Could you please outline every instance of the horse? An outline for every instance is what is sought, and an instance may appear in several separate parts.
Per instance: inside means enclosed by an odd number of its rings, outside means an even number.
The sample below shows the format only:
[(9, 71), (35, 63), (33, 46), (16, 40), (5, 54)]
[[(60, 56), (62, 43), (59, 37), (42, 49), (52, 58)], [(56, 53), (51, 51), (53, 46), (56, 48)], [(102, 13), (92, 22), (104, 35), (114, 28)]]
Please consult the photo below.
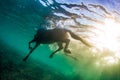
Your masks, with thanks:
[[(26, 57), (22, 60), (25, 61), (26, 61), (32, 52), (41, 44), (51, 44), (56, 42), (59, 48), (53, 52), (51, 53), (49, 57), (52, 58), (55, 53), (63, 49), (65, 53), (71, 53), (71, 52), (68, 48), (69, 42), (70, 44), (69, 34), (70, 34), (72, 38), (80, 41), (86, 45), (86, 46), (91, 47), (91, 45), (80, 37), (75, 34), (71, 31), (66, 29), (62, 29), (57, 28), (53, 29), (47, 29), (49, 30), (45, 29), (39, 29), (32, 40), (29, 42), (29, 48), (30, 50)], [(36, 43), (34, 47), (31, 47), (31, 43), (32, 43), (35, 42)], [(61, 44), (65, 43), (65, 47), (63, 47), (63, 45)]]

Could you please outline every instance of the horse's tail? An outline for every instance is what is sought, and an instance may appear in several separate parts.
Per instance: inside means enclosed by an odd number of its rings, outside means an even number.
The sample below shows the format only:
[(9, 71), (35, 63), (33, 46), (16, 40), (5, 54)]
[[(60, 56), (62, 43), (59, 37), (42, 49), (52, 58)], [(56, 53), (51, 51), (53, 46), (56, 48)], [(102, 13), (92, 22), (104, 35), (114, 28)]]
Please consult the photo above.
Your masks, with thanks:
[(77, 39), (75, 40), (79, 40), (87, 46), (90, 47), (92, 47), (92, 45), (91, 45), (86, 41), (72, 32), (73, 31), (67, 30), (70, 34), (72, 38)]

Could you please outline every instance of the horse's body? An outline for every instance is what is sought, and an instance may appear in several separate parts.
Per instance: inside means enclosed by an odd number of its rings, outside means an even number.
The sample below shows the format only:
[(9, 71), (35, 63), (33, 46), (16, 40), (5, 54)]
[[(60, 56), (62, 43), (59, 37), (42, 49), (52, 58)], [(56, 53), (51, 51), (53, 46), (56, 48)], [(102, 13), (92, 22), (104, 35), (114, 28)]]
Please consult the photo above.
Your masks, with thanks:
[[(36, 35), (35, 35), (33, 40), (29, 42), (29, 47), (30, 51), (28, 55), (22, 60), (25, 61), (26, 61), (29, 56), (36, 48), (37, 47), (39, 46), (37, 45), (44, 44), (50, 44), (56, 42), (58, 44), (59, 48), (50, 55), (50, 58), (52, 58), (55, 53), (61, 50), (64, 49), (64, 52), (69, 53), (71, 53), (69, 49), (68, 50), (68, 46), (70, 41), (68, 34), (69, 32), (71, 36), (71, 37), (77, 40), (79, 40), (85, 44), (86, 45), (90, 47), (92, 46), (90, 45), (85, 41), (83, 39), (76, 35), (72, 32), (69, 30), (63, 29), (59, 29), (55, 28), (57, 29), (53, 29), (47, 30), (39, 29)], [(34, 43), (32, 42), (36, 42), (36, 44), (32, 49), (31, 44), (32, 43)], [(63, 48), (62, 43), (65, 43), (66, 44), (64, 48)]]
[(35, 36), (34, 40), (39, 43), (44, 44), (48, 44), (56, 42), (64, 42), (67, 38), (68, 40), (68, 36), (67, 33), (66, 35), (67, 31), (63, 29), (52, 29), (48, 30), (42, 30), (38, 31), (36, 35)]

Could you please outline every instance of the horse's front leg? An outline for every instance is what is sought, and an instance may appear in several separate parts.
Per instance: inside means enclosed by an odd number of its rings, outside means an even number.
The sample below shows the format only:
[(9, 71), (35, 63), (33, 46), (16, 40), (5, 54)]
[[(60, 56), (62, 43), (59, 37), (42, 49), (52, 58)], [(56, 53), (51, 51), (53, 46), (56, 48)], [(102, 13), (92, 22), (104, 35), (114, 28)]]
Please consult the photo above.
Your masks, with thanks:
[(41, 44), (37, 43), (36, 44), (34, 47), (35, 48), (32, 48), (28, 54), (26, 54), (28, 55), (24, 57), (23, 61), (26, 61), (31, 54), (38, 46), (39, 45)]
[(36, 41), (35, 38), (29, 42), (29, 48), (30, 50), (34, 48), (31, 47), (31, 43), (32, 43)]
[(32, 49), (31, 44), (33, 42), (29, 42), (29, 49)]

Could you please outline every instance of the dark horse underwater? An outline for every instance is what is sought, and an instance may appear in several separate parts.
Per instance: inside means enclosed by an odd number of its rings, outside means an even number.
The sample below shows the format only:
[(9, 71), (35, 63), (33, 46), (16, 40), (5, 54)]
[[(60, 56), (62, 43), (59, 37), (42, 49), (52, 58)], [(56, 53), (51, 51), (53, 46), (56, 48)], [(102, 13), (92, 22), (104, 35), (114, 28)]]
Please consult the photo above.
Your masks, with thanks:
[[(89, 44), (81, 38), (75, 34), (71, 31), (70, 30), (62, 29), (54, 28), (56, 29), (45, 30), (47, 29), (43, 30), (45, 29), (40, 29), (38, 30), (36, 35), (34, 36), (33, 41), (32, 39), (29, 43), (29, 47), (30, 51), (27, 56), (22, 60), (24, 61), (28, 60), (27, 59), (34, 50), (41, 44), (48, 44), (55, 43), (56, 42), (59, 48), (53, 52), (50, 56), (51, 59), (55, 53), (63, 49), (64, 49), (64, 52), (67, 53), (71, 53), (71, 52), (68, 48), (68, 46), (70, 42), (69, 36), (68, 33), (72, 36), (71, 37), (75, 39), (80, 41), (86, 45), (86, 46), (91, 47), (91, 45)], [(34, 47), (32, 49), (31, 44), (32, 43), (35, 42), (36, 43)], [(65, 47), (63, 47), (63, 45), (61, 44), (65, 43)]]

